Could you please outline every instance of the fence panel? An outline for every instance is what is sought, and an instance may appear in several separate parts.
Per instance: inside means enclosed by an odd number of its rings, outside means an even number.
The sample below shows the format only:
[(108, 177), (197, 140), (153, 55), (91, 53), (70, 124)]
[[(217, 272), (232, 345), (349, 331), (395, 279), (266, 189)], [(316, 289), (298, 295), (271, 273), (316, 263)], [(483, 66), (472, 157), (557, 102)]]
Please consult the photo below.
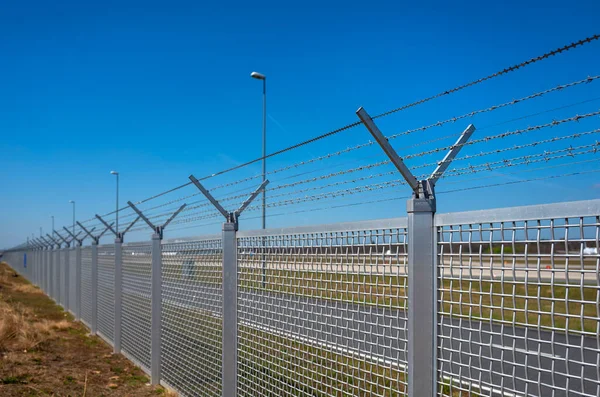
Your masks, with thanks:
[(186, 395), (195, 396), (221, 396), (222, 312), (222, 242), (220, 238), (198, 241), (164, 243), (162, 247), (163, 284), (162, 303), (162, 341), (163, 345), (162, 370), (163, 377), (167, 384)]
[(68, 248), (63, 248), (58, 251), (59, 263), (58, 272), (59, 270), (59, 291), (60, 289), (59, 298), (59, 302), (62, 307), (66, 309), (65, 304), (66, 306), (66, 288), (67, 286), (65, 276), (66, 272), (66, 268), (67, 252)]
[(122, 250), (123, 271), (122, 294), (123, 305), (122, 312), (122, 352), (141, 366), (148, 373), (151, 366), (151, 248), (150, 242), (124, 244)]
[(73, 314), (75, 314), (75, 305), (77, 297), (76, 296), (76, 281), (77, 283), (76, 274), (76, 248), (71, 248), (69, 254), (69, 287), (68, 291), (69, 297), (69, 305), (68, 310)]
[(598, 239), (600, 232), (599, 216), (586, 216), (587, 207), (581, 207), (581, 216), (571, 216), (579, 209), (574, 202), (568, 214), (563, 211), (543, 211), (544, 216), (536, 216), (536, 210), (519, 217), (519, 208), (501, 212), (507, 216), (490, 213), (489, 222), (481, 214), (446, 217), (438, 227), (439, 315), (438, 349), (439, 395), (448, 396), (470, 393), (489, 395), (493, 392), (515, 395), (555, 396), (600, 396), (600, 375), (598, 371), (600, 356), (600, 307)]
[(60, 304), (61, 286), (60, 282), (61, 260), (61, 250), (56, 248), (53, 252), (54, 256), (53, 261), (53, 268), (54, 294), (53, 298), (57, 304)]
[(114, 291), (115, 269), (115, 257), (114, 244), (98, 246), (98, 331), (101, 337), (107, 340), (111, 343), (114, 342)]
[(86, 246), (81, 248), (81, 320), (89, 327), (91, 327), (92, 319), (92, 259), (91, 246)]
[(406, 273), (407, 267), (406, 244), (406, 219), (381, 222), (370, 227), (335, 225), (330, 229), (319, 228), (309, 231), (304, 228), (276, 235), (261, 235), (257, 233), (240, 233), (238, 240), (238, 296), (239, 338), (238, 395), (275, 395), (279, 396), (348, 395), (391, 396), (406, 395), (405, 371), (406, 367)]

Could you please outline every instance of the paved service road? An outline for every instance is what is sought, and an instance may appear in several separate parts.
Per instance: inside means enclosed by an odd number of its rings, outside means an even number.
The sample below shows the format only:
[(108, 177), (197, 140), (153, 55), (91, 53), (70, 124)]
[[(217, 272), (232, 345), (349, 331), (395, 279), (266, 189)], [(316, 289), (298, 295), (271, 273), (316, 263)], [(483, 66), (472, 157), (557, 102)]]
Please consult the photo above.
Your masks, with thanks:
[[(475, 388), (492, 386), (509, 394), (512, 390), (524, 395), (541, 396), (552, 395), (552, 385), (557, 388), (554, 395), (567, 395), (559, 388), (566, 388), (577, 395), (600, 395), (599, 346), (595, 338), (557, 332), (552, 333), (529, 328), (503, 326), (496, 323), (460, 320), (456, 318), (442, 317), (439, 329), (440, 358), (439, 365), (443, 376), (456, 380), (469, 381)], [(239, 324), (342, 353), (361, 357), (366, 360), (386, 363), (403, 369), (406, 358), (406, 312), (401, 309), (306, 297), (296, 295), (252, 290), (239, 290)], [(215, 310), (215, 301), (206, 298), (221, 294), (220, 288), (214, 285), (187, 281), (181, 283), (163, 282), (163, 305), (173, 305), (218, 317), (222, 314)], [(140, 291), (124, 288), (124, 299), (140, 299)]]

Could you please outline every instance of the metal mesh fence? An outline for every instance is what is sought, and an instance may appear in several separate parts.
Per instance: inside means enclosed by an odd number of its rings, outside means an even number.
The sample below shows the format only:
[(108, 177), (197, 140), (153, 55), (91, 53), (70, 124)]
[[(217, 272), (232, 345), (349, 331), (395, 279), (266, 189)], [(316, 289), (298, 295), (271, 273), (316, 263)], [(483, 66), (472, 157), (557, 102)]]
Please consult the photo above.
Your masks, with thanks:
[(464, 219), (454, 223), (451, 218), (438, 227), (439, 295), (439, 328), (438, 344), (439, 395), (454, 396), (462, 393), (552, 396), (600, 396), (600, 338), (600, 292), (598, 242), (600, 231), (600, 217), (567, 217), (557, 212), (538, 219), (533, 213), (521, 218), (507, 217), (492, 222)]
[(382, 396), (405, 395), (406, 343), (406, 221), (363, 228), (359, 226), (342, 229), (299, 230), (288, 234), (239, 236), (238, 241), (238, 273), (239, 293), (238, 300), (239, 330), (238, 391), (240, 395), (280, 396), (289, 395), (361, 395)]
[(185, 395), (196, 396), (221, 396), (222, 310), (222, 242), (220, 238), (198, 241), (166, 243), (162, 245), (162, 274), (163, 280), (162, 305), (162, 353), (162, 372), (164, 380), (171, 386)]
[[(437, 247), (437, 395), (451, 397), (467, 395), (600, 396), (600, 199), (581, 202), (435, 215)], [(240, 396), (281, 396), (352, 395), (391, 396), (407, 394), (407, 219), (386, 220), (278, 230), (238, 232), (238, 302), (238, 370), (237, 389)], [(222, 328), (223, 296), (222, 238), (167, 242), (162, 245), (162, 334), (161, 379), (183, 395), (216, 396), (222, 395)], [(151, 243), (147, 242), (123, 245), (122, 352), (146, 370), (151, 367)], [(59, 297), (68, 292), (70, 302), (75, 302), (76, 249), (6, 252), (3, 259), (28, 279), (37, 278)], [(114, 245), (98, 247), (98, 331), (111, 342), (114, 338)], [(91, 325), (91, 246), (81, 249), (81, 297), (82, 319)], [(68, 286), (63, 283), (67, 263), (70, 269)]]
[(76, 268), (77, 264), (76, 260), (77, 260), (76, 254), (77, 248), (71, 248), (69, 255), (69, 264), (70, 268), (69, 275), (69, 306), (68, 308), (71, 313), (74, 313), (77, 296), (76, 296), (77, 270)]
[(123, 245), (122, 252), (123, 271), (122, 294), (123, 305), (122, 310), (122, 346), (123, 352), (148, 370), (151, 365), (151, 357), (150, 353), (151, 343), (151, 243), (132, 243)]
[(59, 268), (59, 277), (60, 291), (59, 302), (65, 309), (66, 305), (66, 294), (67, 292), (66, 271), (68, 256), (68, 248), (62, 248), (59, 252), (60, 263)]
[(115, 251), (114, 244), (98, 246), (98, 332), (106, 339), (114, 343), (114, 291), (115, 269)]
[(82, 320), (89, 327), (92, 321), (92, 265), (91, 246), (87, 246), (81, 248), (81, 316)]
[(54, 275), (53, 273), (54, 292), (53, 297), (56, 302), (60, 302), (61, 286), (60, 280), (61, 260), (60, 249), (58, 249), (53, 252), (54, 256), (53, 261), (53, 269)]

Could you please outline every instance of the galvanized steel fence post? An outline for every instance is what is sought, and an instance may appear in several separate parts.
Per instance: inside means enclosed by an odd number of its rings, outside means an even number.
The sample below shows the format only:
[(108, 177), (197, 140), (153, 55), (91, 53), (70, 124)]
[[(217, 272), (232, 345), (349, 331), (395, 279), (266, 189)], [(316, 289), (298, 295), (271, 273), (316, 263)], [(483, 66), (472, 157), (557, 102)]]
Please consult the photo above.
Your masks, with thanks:
[(235, 397), (237, 393), (237, 364), (238, 360), (237, 343), (238, 320), (237, 305), (237, 240), (238, 220), (240, 215), (267, 185), (269, 181), (265, 180), (241, 205), (236, 211), (228, 212), (221, 205), (210, 193), (194, 176), (190, 175), (189, 179), (205, 196), (226, 219), (222, 229), (222, 245), (223, 249), (222, 268), (223, 302), (222, 311), (222, 397)]
[(152, 249), (151, 253), (152, 257), (151, 272), (151, 350), (151, 380), (152, 384), (157, 384), (160, 382), (161, 352), (161, 340), (162, 292), (162, 278), (161, 274), (162, 254), (161, 245), (162, 235), (155, 232), (152, 236)]
[(123, 278), (122, 263), (122, 244), (124, 240), (124, 236), (140, 218), (139, 215), (123, 232), (119, 232), (112, 227), (113, 224), (108, 224), (100, 215), (96, 214), (95, 217), (106, 227), (105, 231), (109, 230), (116, 236), (115, 241), (115, 263), (114, 286), (114, 325), (113, 348), (114, 353), (121, 353), (121, 339), (122, 333), (121, 329), (122, 325), (122, 282)]
[(152, 236), (152, 253), (151, 276), (151, 366), (150, 370), (151, 374), (151, 384), (156, 385), (160, 383), (161, 373), (161, 347), (162, 349), (161, 334), (162, 300), (162, 241), (164, 230), (169, 223), (187, 206), (184, 204), (176, 211), (171, 216), (162, 226), (155, 225), (129, 200), (128, 205), (138, 214), (138, 218), (128, 227), (124, 233), (139, 219), (143, 219), (154, 232)]
[(468, 126), (428, 179), (420, 181), (415, 177), (365, 110), (361, 107), (357, 110), (357, 115), (413, 191), (413, 198), (407, 201), (408, 222), (407, 226), (408, 250), (407, 333), (407, 381), (409, 397), (426, 396), (437, 396), (437, 297), (438, 293), (437, 282), (437, 235), (434, 223), (434, 216), (436, 209), (435, 185), (456, 155), (475, 130), (473, 125)]
[[(437, 274), (434, 217), (435, 209), (435, 198), (432, 196), (419, 198), (414, 197), (407, 202), (408, 221), (407, 227), (408, 237), (408, 289), (407, 293), (408, 309), (408, 320), (407, 324), (408, 334), (407, 352), (408, 358), (408, 386), (409, 396), (434, 396), (436, 392), (436, 342), (437, 313), (435, 309), (437, 292)], [(423, 180), (421, 184), (428, 182)]]
[(49, 276), (49, 289), (48, 293), (50, 298), (54, 300), (54, 276), (54, 247), (51, 247), (48, 252), (49, 264), (49, 270), (48, 268)]
[[(113, 224), (108, 225), (101, 233), (95, 236), (92, 233), (95, 228), (90, 231), (85, 228), (80, 222), (76, 222), (86, 235), (87, 234), (92, 240), (91, 247), (91, 321), (90, 326), (92, 335), (97, 335), (98, 309), (98, 245), (100, 239)], [(79, 269), (81, 266), (81, 255), (79, 258)], [(80, 275), (78, 284), (81, 284), (81, 273)], [(78, 301), (81, 297), (79, 290)]]
[(70, 244), (65, 248), (64, 263), (64, 301), (64, 306), (65, 310), (69, 311), (69, 306), (70, 276)]
[(225, 222), (222, 229), (223, 263), (222, 275), (223, 291), (223, 309), (222, 317), (223, 321), (222, 330), (222, 389), (223, 397), (231, 397), (236, 396), (237, 390), (237, 328), (238, 324), (237, 311), (237, 240), (236, 236), (237, 222)]
[[(76, 320), (79, 321), (81, 316), (81, 249), (85, 235), (80, 240), (78, 237), (81, 232), (74, 234), (65, 227), (62, 228), (70, 235), (72, 239), (75, 243), (75, 269), (70, 270), (75, 272), (74, 286), (70, 287), (75, 289), (75, 296), (74, 298), (75, 302), (69, 303), (74, 306), (72, 310), (74, 314)], [(67, 262), (70, 267), (70, 263), (68, 260)], [(67, 278), (70, 280), (70, 277)]]
[(98, 308), (98, 240), (94, 239), (91, 244), (91, 325), (91, 334), (96, 336), (97, 332)]
[(45, 254), (46, 266), (45, 272), (46, 282), (46, 292), (51, 298), (51, 292), (52, 288), (51, 281), (52, 255), (51, 257), (52, 252), (52, 248), (49, 246), (47, 246)]
[(122, 312), (122, 281), (123, 277), (122, 264), (122, 244), (123, 240), (120, 236), (115, 239), (115, 264), (114, 287), (114, 349), (114, 353), (119, 354), (121, 351), (121, 334)]
[(76, 256), (75, 275), (75, 306), (74, 310), (75, 314), (75, 319), (80, 322), (81, 316), (81, 284), (82, 280), (81, 273), (82, 261), (81, 248), (83, 242), (79, 241), (76, 247), (76, 251), (75, 252)]

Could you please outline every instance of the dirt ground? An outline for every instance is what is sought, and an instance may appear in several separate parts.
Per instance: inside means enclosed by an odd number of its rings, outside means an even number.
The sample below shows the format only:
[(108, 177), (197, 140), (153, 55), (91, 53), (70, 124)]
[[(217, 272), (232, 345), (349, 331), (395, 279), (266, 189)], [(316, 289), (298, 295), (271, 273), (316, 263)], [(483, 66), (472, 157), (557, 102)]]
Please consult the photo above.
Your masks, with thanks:
[(72, 316), (66, 313), (50, 299), (2, 262), (0, 268), (0, 396), (6, 397), (21, 396), (86, 396), (90, 397), (111, 396), (176, 396), (160, 387), (148, 385), (149, 379), (141, 370), (121, 355), (114, 355), (110, 347), (97, 337), (88, 335), (88, 331), (82, 324), (74, 322)]

